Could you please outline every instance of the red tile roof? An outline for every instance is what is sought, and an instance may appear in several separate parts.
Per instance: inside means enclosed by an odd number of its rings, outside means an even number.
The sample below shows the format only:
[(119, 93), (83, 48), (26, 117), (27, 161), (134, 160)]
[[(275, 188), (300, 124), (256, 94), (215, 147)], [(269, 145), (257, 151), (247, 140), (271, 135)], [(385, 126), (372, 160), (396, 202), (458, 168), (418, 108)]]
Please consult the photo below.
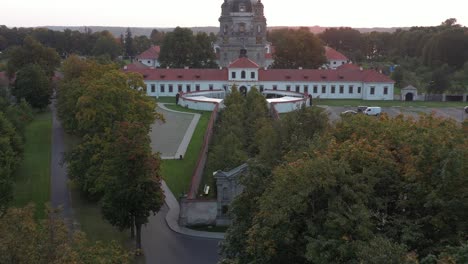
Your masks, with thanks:
[(259, 65), (253, 61), (247, 58), (243, 57), (237, 59), (229, 65), (229, 68), (259, 68)]
[[(364, 82), (371, 83), (375, 82), (386, 83), (394, 83), (394, 81), (385, 75), (373, 70), (364, 70), (362, 71), (358, 68), (346, 68), (333, 70), (329, 69), (325, 70), (307, 69), (259, 69), (259, 81), (268, 82)], [(228, 81), (228, 68), (218, 69), (152, 69), (148, 68), (144, 69), (138, 69), (127, 67), (126, 72), (137, 72), (142, 74), (146, 80), (155, 81), (167, 80), (168, 81), (179, 81)]]
[(361, 67), (355, 64), (347, 63), (348, 64), (344, 64), (336, 68), (336, 69), (343, 70), (359, 70), (360, 68)]
[(159, 58), (160, 50), (160, 46), (153, 46), (139, 55), (138, 54), (137, 59), (157, 59)]
[(259, 69), (259, 81), (304, 82), (381, 82), (392, 83), (395, 81), (384, 75), (373, 70), (365, 70), (361, 71), (360, 69), (352, 70), (349, 69), (345, 70), (325, 70), (305, 69), (301, 70), (295, 69), (267, 69), (269, 70)]
[(227, 81), (228, 77), (228, 71), (226, 68), (220, 69), (164, 69), (160, 68), (156, 69), (129, 69), (127, 68), (126, 72), (137, 72), (142, 74), (145, 80), (149, 80), (153, 81), (157, 80), (178, 81), (198, 81)]
[(136, 61), (131, 64), (126, 65), (125, 68), (126, 70), (131, 71), (136, 71), (144, 69), (149, 69), (150, 67), (140, 62)]
[(325, 49), (325, 55), (328, 61), (335, 60), (343, 60), (348, 61), (348, 59), (346, 56), (332, 48), (326, 46)]

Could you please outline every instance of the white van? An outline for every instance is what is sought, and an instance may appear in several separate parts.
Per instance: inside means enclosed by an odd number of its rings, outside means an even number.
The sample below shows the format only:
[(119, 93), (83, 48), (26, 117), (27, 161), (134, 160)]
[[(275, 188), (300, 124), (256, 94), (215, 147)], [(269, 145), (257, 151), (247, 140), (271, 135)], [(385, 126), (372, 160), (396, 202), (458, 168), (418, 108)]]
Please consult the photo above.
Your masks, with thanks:
[(364, 110), (364, 114), (369, 115), (375, 116), (379, 116), (381, 113), (381, 107), (368, 107)]

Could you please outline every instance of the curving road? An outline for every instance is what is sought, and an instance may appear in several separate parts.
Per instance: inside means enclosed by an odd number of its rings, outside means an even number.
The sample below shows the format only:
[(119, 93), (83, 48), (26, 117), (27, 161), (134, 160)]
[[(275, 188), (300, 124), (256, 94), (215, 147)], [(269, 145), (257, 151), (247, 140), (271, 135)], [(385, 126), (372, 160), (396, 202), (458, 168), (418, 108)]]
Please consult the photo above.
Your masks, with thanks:
[[(156, 263), (173, 264), (216, 264), (219, 258), (218, 249), (219, 240), (211, 239), (197, 238), (179, 234), (172, 231), (167, 225), (165, 218), (168, 209), (165, 205), (157, 215), (150, 217), (149, 222), (142, 230), (142, 238), (143, 248), (146, 259), (146, 263), (151, 264)], [(57, 117), (55, 102), (52, 102), (51, 109), (53, 116), (52, 151), (51, 168), (51, 203), (54, 208), (61, 207), (63, 216), (70, 224), (73, 216), (71, 205), (71, 201), (67, 184), (66, 166), (62, 164), (63, 154), (65, 151), (64, 136), (65, 132), (60, 122)], [(171, 115), (172, 122), (177, 122), (177, 115)], [(187, 116), (182, 114), (180, 118), (185, 119)]]

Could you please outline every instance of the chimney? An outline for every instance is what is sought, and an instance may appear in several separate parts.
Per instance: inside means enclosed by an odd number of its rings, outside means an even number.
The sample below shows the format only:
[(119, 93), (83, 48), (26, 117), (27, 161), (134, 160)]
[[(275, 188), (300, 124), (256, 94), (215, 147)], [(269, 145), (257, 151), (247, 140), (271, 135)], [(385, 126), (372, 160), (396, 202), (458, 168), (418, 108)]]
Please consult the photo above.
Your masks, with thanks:
[(124, 66), (124, 70), (127, 70), (129, 68), (126, 66)]
[(297, 68), (300, 70), (301, 70), (304, 68), (302, 67)]
[(185, 71), (186, 70), (190, 68), (188, 66), (184, 66)]

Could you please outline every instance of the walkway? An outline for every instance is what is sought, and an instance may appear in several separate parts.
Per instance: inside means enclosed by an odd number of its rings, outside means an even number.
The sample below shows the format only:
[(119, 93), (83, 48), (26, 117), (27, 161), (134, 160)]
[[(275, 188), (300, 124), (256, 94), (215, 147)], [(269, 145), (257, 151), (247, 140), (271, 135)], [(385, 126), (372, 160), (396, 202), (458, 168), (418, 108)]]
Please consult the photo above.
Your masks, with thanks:
[[(219, 233), (195, 231), (178, 225), (179, 208), (179, 204), (177, 200), (163, 181), (163, 188), (166, 197), (164, 206), (158, 214), (149, 218), (149, 223), (143, 227), (142, 234), (142, 241), (147, 263), (186, 263), (215, 264), (219, 261), (218, 246), (219, 242), (224, 238), (224, 234)], [(195, 114), (175, 111), (168, 109), (162, 104), (157, 111), (164, 114), (167, 123), (158, 123), (153, 125), (151, 135), (152, 145), (153, 151), (158, 151), (162, 153), (161, 156), (167, 159), (178, 158), (178, 155), (184, 155), (200, 117), (200, 114)]]
[(151, 146), (153, 150), (161, 153), (161, 159), (179, 159), (180, 155), (184, 156), (190, 142), (191, 138), (200, 118), (200, 114), (189, 113), (173, 111), (165, 107), (164, 104), (159, 104), (158, 112), (163, 114), (165, 118), (165, 122), (158, 121), (152, 126), (152, 130), (150, 135), (151, 139)]
[(50, 107), (53, 115), (52, 135), (51, 168), (51, 174), (50, 201), (53, 208), (60, 208), (62, 209), (61, 213), (66, 222), (71, 226), (73, 213), (72, 212), (70, 194), (68, 188), (68, 179), (66, 171), (66, 164), (63, 164), (63, 155), (65, 152), (64, 135), (64, 131), (60, 121), (57, 116), (57, 113), (55, 105), (55, 100), (53, 100)]

